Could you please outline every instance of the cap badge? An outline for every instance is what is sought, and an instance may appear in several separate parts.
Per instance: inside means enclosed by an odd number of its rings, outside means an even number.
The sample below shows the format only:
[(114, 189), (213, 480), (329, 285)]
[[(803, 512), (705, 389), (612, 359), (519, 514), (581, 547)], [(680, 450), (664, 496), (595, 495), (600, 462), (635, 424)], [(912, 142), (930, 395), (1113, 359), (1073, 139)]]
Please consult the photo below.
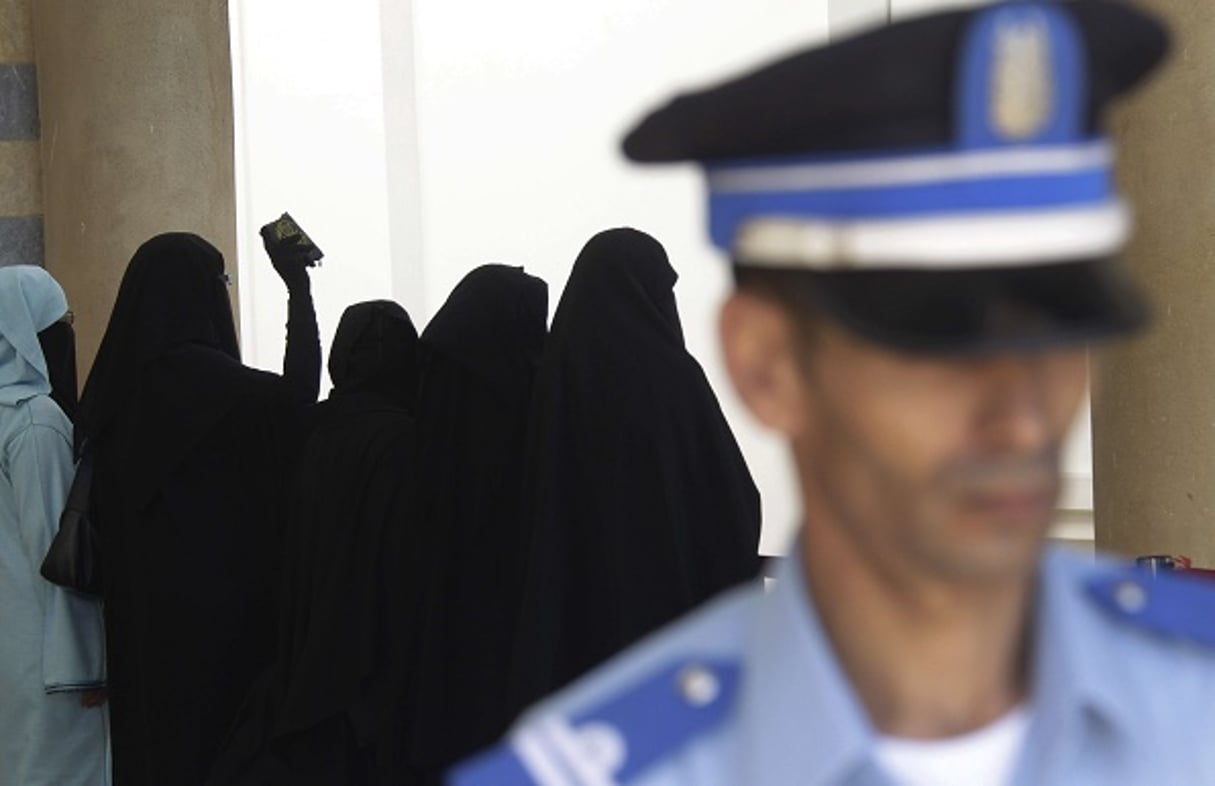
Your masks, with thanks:
[(1047, 20), (1042, 15), (1011, 17), (1002, 21), (995, 33), (995, 50), (992, 64), (990, 120), (994, 130), (1008, 142), (1026, 141), (1039, 135), (1051, 122), (1053, 105), (1051, 35)]

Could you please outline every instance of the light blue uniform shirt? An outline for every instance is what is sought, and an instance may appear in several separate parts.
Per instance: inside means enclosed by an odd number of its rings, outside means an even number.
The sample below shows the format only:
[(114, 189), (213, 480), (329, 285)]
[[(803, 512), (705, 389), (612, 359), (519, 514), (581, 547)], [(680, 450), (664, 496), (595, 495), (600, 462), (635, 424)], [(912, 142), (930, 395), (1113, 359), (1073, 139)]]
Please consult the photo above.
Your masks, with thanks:
[[(727, 594), (647, 640), (528, 713), (502, 746), (457, 769), (449, 781), (457, 786), (717, 786), (894, 786), (875, 759), (876, 734), (835, 656), (806, 593), (799, 559), (786, 559), (770, 592), (753, 585)], [(1051, 550), (1042, 558), (1032, 664), (1031, 725), (1015, 769), (1014, 786), (1215, 786), (1215, 587), (1188, 578), (1152, 580), (1125, 565)]]

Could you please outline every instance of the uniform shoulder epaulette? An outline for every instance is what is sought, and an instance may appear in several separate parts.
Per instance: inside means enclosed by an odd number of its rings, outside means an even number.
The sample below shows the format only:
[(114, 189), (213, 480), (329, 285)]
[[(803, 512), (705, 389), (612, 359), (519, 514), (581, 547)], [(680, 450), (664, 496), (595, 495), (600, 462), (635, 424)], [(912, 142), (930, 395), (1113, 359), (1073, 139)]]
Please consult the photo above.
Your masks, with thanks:
[(1087, 582), (1087, 593), (1101, 608), (1119, 620), (1163, 636), (1190, 641), (1215, 650), (1215, 584), (1208, 580), (1186, 577), (1183, 573), (1150, 575), (1134, 566), (1127, 566), (1092, 577)]
[(681, 662), (668, 666), (590, 709), (566, 716), (560, 712), (539, 715), (511, 734), (505, 742), (457, 768), (448, 776), (450, 786), (621, 786), (692, 741), (717, 727), (729, 714), (737, 694), (741, 669), (736, 663), (710, 660)]

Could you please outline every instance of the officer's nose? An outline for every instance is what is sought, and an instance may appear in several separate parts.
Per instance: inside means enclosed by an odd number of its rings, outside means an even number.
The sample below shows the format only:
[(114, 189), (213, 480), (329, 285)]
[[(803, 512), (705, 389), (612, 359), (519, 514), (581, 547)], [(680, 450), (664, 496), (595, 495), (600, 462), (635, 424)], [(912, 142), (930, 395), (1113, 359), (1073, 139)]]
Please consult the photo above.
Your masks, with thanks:
[(1012, 455), (1030, 455), (1042, 453), (1054, 440), (1050, 401), (1052, 382), (1050, 357), (1044, 353), (1010, 355), (983, 362), (981, 368), (984, 395), (979, 422), (983, 442), (991, 450)]

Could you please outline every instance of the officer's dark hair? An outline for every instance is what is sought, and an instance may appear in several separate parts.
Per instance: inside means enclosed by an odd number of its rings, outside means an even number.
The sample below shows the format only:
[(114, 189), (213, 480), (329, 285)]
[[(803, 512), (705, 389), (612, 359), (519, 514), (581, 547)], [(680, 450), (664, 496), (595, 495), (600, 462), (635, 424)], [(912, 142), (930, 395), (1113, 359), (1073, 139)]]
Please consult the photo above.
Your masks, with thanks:
[(768, 268), (742, 265), (735, 263), (732, 267), (736, 289), (767, 299), (783, 309), (798, 328), (798, 336), (808, 342), (816, 332), (814, 328), (819, 322), (819, 307), (814, 293), (815, 279), (803, 271), (777, 268)]
[(776, 300), (783, 306), (800, 311), (804, 309), (813, 309), (815, 300), (813, 293), (813, 278), (802, 271), (779, 268), (758, 267), (749, 265), (741, 265), (736, 263), (732, 267), (735, 285), (737, 289)]

